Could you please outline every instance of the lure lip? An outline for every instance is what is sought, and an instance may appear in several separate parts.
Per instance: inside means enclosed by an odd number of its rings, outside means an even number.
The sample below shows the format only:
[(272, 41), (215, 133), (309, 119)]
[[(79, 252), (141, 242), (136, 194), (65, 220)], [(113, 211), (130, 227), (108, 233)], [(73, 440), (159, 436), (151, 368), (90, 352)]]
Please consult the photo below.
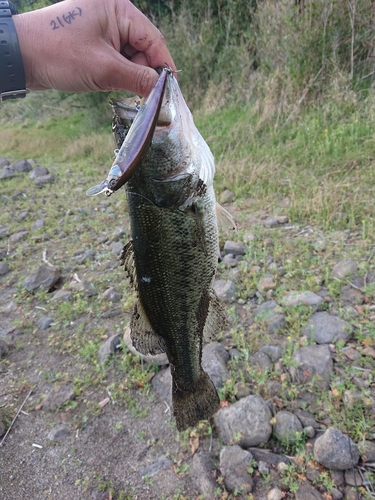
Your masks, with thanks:
[(144, 158), (150, 146), (157, 122), (163, 99), (168, 75), (173, 73), (172, 68), (166, 67), (161, 70), (158, 80), (144, 104), (139, 108), (138, 113), (123, 144), (118, 152), (107, 177), (103, 182), (98, 185), (91, 188), (86, 192), (87, 196), (94, 196), (104, 192), (108, 196), (121, 187), (132, 177)]

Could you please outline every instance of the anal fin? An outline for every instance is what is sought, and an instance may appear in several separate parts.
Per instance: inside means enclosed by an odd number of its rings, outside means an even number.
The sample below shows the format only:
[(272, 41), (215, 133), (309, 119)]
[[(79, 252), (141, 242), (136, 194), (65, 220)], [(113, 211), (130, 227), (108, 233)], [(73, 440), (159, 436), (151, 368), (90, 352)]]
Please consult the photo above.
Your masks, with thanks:
[(145, 355), (151, 354), (152, 355), (158, 354), (166, 352), (166, 348), (164, 339), (154, 332), (143, 309), (142, 305), (138, 302), (134, 307), (134, 308), (130, 324), (131, 334), (130, 334), (133, 345), (138, 352)]
[(221, 303), (214, 290), (211, 290), (210, 295), (210, 299), (208, 312), (203, 332), (203, 340), (207, 343), (213, 340), (216, 336), (218, 331), (227, 323), (227, 319), (225, 311)]

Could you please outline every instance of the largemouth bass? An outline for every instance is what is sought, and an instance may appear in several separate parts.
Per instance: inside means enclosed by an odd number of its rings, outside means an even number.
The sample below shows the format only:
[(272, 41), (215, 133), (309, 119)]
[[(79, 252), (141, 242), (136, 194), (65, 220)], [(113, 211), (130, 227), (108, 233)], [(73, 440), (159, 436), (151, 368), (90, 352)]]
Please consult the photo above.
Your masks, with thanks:
[[(213, 337), (226, 319), (223, 310), (213, 290), (213, 285), (218, 259), (218, 235), (213, 180), (215, 168), (212, 153), (197, 129), (175, 78), (170, 70), (164, 69), (159, 78), (159, 83), (164, 79), (164, 88), (156, 95), (160, 100), (164, 97), (150, 146), (144, 156), (141, 166), (134, 169), (126, 185), (131, 225), (131, 241), (123, 248), (122, 261), (137, 293), (137, 300), (131, 319), (131, 338), (134, 346), (141, 354), (155, 354), (166, 352), (171, 366), (173, 412), (179, 431), (195, 425), (201, 420), (210, 418), (219, 408), (219, 400), (215, 386), (201, 365), (203, 341)], [(112, 102), (115, 113), (115, 123), (120, 124), (129, 120), (131, 112), (119, 102)], [(123, 149), (131, 157), (131, 149), (122, 139), (115, 126), (115, 136), (119, 150)], [(136, 116), (134, 124), (141, 134), (143, 120)], [(155, 105), (151, 95), (145, 105)], [(118, 166), (120, 160), (116, 159), (114, 165)]]

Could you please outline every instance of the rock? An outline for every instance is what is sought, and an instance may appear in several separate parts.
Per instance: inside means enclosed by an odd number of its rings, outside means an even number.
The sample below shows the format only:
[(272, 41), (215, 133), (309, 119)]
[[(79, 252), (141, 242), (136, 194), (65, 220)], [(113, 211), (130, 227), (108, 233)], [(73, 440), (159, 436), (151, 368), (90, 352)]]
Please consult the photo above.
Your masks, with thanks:
[(111, 355), (115, 353), (121, 346), (121, 342), (122, 336), (121, 334), (115, 334), (110, 337), (100, 346), (98, 354), (99, 356), (99, 362), (101, 363), (105, 363)]
[(240, 242), (236, 242), (228, 240), (224, 244), (224, 254), (226, 255), (230, 254), (234, 256), (240, 256), (245, 255), (246, 252), (244, 244)]
[(336, 470), (346, 470), (356, 465), (359, 460), (359, 453), (357, 448), (353, 441), (342, 433), (335, 427), (329, 427), (322, 436), (317, 438), (314, 444), (314, 459), (324, 467)]
[(235, 193), (234, 193), (231, 191), (226, 189), (220, 193), (219, 198), (219, 203), (221, 204), (232, 203), (235, 199)]
[(28, 235), (29, 231), (23, 230), (12, 234), (9, 239), (10, 239), (11, 242), (16, 243), (25, 239), (26, 239), (27, 235)]
[(189, 471), (195, 485), (201, 494), (205, 496), (205, 498), (215, 498), (215, 490), (217, 486), (213, 473), (214, 471), (213, 463), (213, 458), (210, 454), (197, 452), (193, 457), (190, 467)]
[(11, 166), (5, 166), (0, 172), (0, 180), (2, 180), (14, 177), (16, 176), (16, 173), (9, 167)]
[(277, 218), (275, 217), (269, 217), (263, 221), (263, 224), (267, 227), (274, 227), (278, 226), (279, 223)]
[(359, 290), (349, 285), (346, 285), (341, 288), (340, 293), (341, 298), (344, 303), (354, 305), (361, 305), (363, 302), (365, 297), (363, 293)]
[(17, 303), (13, 301), (11, 301), (3, 307), (1, 308), (0, 312), (4, 314), (9, 314), (16, 311), (18, 307)]
[(142, 478), (145, 477), (152, 477), (159, 473), (162, 470), (171, 467), (171, 466), (173, 462), (164, 455), (163, 455), (155, 462), (139, 470), (139, 473)]
[(283, 443), (295, 443), (300, 438), (300, 434), (303, 428), (301, 423), (297, 417), (292, 413), (288, 411), (281, 411), (276, 414), (276, 422), (274, 426), (274, 434), (279, 441)]
[(43, 401), (43, 410), (53, 412), (62, 407), (68, 402), (74, 400), (76, 396), (72, 384), (69, 384), (56, 387), (50, 391)]
[(91, 496), (91, 500), (112, 500), (112, 493), (108, 491), (99, 491), (95, 490), (92, 494)]
[(34, 230), (38, 230), (45, 226), (45, 221), (41, 219), (37, 219), (33, 225), (32, 225), (31, 229)]
[(49, 317), (44, 315), (38, 321), (38, 329), (41, 330), (45, 330), (49, 328), (53, 322), (53, 319)]
[(34, 182), (35, 182), (35, 187), (40, 188), (41, 188), (47, 184), (50, 184), (54, 182), (55, 180), (55, 175), (51, 173), (41, 176), (37, 177)]
[(223, 257), (222, 262), (225, 266), (227, 268), (233, 268), (237, 266), (241, 258), (241, 256), (233, 256), (232, 254), (228, 254)]
[(323, 299), (318, 295), (310, 291), (299, 292), (295, 291), (290, 291), (288, 295), (284, 296), (281, 301), (282, 305), (287, 306), (291, 306), (306, 305), (315, 308), (319, 306)]
[(219, 410), (214, 417), (216, 426), (220, 436), (226, 444), (238, 444), (246, 447), (253, 446), (257, 446), (268, 441), (272, 433), (272, 428), (270, 422), (272, 416), (269, 408), (265, 401), (260, 397), (255, 395), (251, 395), (242, 399), (230, 406)]
[(268, 371), (272, 371), (273, 365), (271, 358), (266, 353), (262, 351), (258, 351), (249, 358), (250, 365), (259, 367), (262, 372)]
[(355, 486), (362, 486), (363, 483), (362, 478), (358, 470), (352, 468), (352, 469), (345, 470), (344, 475), (346, 484), (348, 485)]
[(297, 367), (291, 367), (290, 371), (293, 380), (302, 383), (308, 382), (313, 379), (318, 386), (324, 389), (329, 388), (329, 382), (333, 367), (333, 362), (331, 352), (328, 345), (309, 345), (309, 346), (298, 348), (293, 354), (293, 360), (297, 363)]
[(52, 266), (46, 265), (42, 265), (37, 268), (34, 272), (23, 281), (23, 285), (27, 291), (32, 292), (39, 290), (44, 290), (49, 291), (53, 286), (60, 278), (60, 270)]
[(58, 426), (53, 428), (49, 433), (47, 437), (50, 441), (57, 442), (59, 442), (63, 440), (69, 435), (69, 431), (65, 425), (60, 425)]
[(5, 434), (6, 430), (6, 428), (3, 422), (0, 419), (0, 437), (1, 437)]
[(258, 464), (258, 470), (260, 474), (264, 476), (268, 474), (269, 474), (270, 470), (268, 466), (267, 467), (267, 463), (263, 461), (259, 461)]
[(121, 300), (122, 296), (122, 294), (121, 293), (116, 291), (113, 287), (109, 287), (103, 294), (102, 293), (101, 300), (104, 300), (112, 302), (118, 302)]
[(332, 500), (342, 500), (343, 498), (343, 494), (336, 488), (331, 488), (329, 492), (332, 498)]
[(281, 464), (285, 465), (290, 463), (290, 459), (284, 455), (280, 455), (276, 454), (264, 449), (258, 448), (249, 448), (249, 452), (250, 451), (254, 457), (257, 462), (262, 461), (269, 465), (277, 467)]
[(88, 249), (83, 252), (79, 252), (76, 256), (75, 254), (75, 260), (76, 260), (78, 264), (83, 264), (88, 261), (92, 261), (95, 259), (96, 251), (92, 249)]
[(310, 483), (306, 481), (306, 482), (301, 483), (298, 489), (295, 494), (295, 500), (324, 500), (324, 498), (320, 493), (319, 491), (312, 487)]
[(268, 292), (270, 290), (275, 288), (276, 287), (276, 283), (272, 275), (270, 274), (265, 274), (258, 282), (257, 287), (259, 291), (259, 292), (264, 293)]
[(123, 228), (120, 227), (115, 230), (112, 235), (111, 238), (112, 241), (117, 242), (121, 240), (122, 242), (127, 233), (126, 232)]
[(4, 262), (0, 262), (0, 275), (6, 275), (10, 270), (8, 263)]
[(283, 493), (280, 489), (276, 488), (274, 488), (270, 490), (267, 495), (267, 500), (281, 500), (284, 498), (284, 494)]
[(284, 349), (282, 346), (272, 345), (265, 345), (260, 348), (260, 352), (265, 352), (271, 359), (273, 362), (277, 362), (282, 357)]
[(375, 442), (366, 440), (361, 443), (361, 457), (363, 462), (375, 462)]
[(232, 302), (235, 298), (237, 291), (237, 289), (233, 282), (229, 280), (225, 280), (219, 279), (214, 282), (214, 286), (213, 287), (219, 299), (220, 299), (226, 302)]
[(220, 470), (224, 479), (224, 483), (229, 492), (240, 491), (243, 496), (251, 492), (253, 488), (253, 481), (251, 476), (248, 472), (248, 470), (252, 465), (253, 458), (250, 452), (243, 450), (238, 444), (233, 446), (227, 446), (222, 449), (220, 453)]
[(8, 236), (9, 234), (9, 232), (10, 226), (6, 225), (7, 226), (1, 226), (0, 229), (0, 239), (2, 239)]
[(243, 241), (246, 243), (248, 243), (255, 240), (255, 236), (254, 233), (248, 232), (243, 235)]
[(10, 167), (12, 170), (20, 172), (28, 172), (32, 170), (32, 166), (30, 164), (27, 160), (20, 160), (11, 164)]
[(34, 180), (40, 177), (45, 177), (49, 172), (47, 168), (43, 167), (41, 167), (37, 165), (34, 169), (31, 170), (29, 174), (29, 178), (32, 180)]
[(51, 301), (62, 302), (72, 302), (73, 298), (73, 296), (72, 291), (60, 289), (62, 290), (57, 290), (53, 295), (51, 299)]
[(9, 160), (8, 160), (5, 158), (0, 158), (0, 168), (2, 168), (6, 166), (9, 166), (10, 164)]
[(247, 384), (243, 382), (237, 382), (234, 387), (234, 392), (236, 399), (237, 400), (241, 399), (250, 395), (252, 391), (251, 388), (250, 384)]
[(356, 272), (358, 268), (357, 264), (354, 260), (350, 259), (346, 259), (339, 262), (334, 266), (332, 270), (332, 274), (334, 278), (341, 279), (345, 277), (355, 273)]
[(8, 345), (4, 339), (0, 338), (0, 359), (4, 357), (7, 353), (9, 349), (8, 346)]
[(127, 347), (129, 351), (138, 356), (144, 361), (153, 363), (157, 365), (165, 365), (169, 363), (166, 353), (163, 353), (155, 355), (144, 355), (138, 352), (133, 346), (130, 333), (131, 333), (130, 328), (127, 328), (124, 334), (124, 342)]
[(299, 409), (298, 408), (295, 412), (295, 413), (301, 423), (302, 423), (303, 427), (307, 427), (310, 426), (316, 429), (320, 428), (320, 424), (316, 421), (314, 416), (310, 413), (307, 411)]
[(222, 344), (215, 342), (205, 345), (202, 354), (202, 365), (203, 369), (207, 372), (211, 379), (217, 389), (221, 388), (224, 384), (230, 377), (229, 373), (227, 369), (226, 364), (229, 360), (229, 355), (228, 353)]
[(307, 325), (302, 330), (303, 335), (319, 344), (328, 344), (338, 340), (342, 340), (345, 342), (349, 340), (353, 332), (353, 328), (351, 324), (336, 316), (334, 316), (326, 312), (316, 312), (310, 318)]
[(117, 241), (110, 243), (110, 248), (113, 254), (117, 256), (120, 256), (122, 252), (124, 246), (123, 242)]
[(158, 394), (159, 398), (166, 402), (170, 408), (172, 405), (172, 378), (170, 368), (169, 366), (167, 369), (162, 370), (155, 375), (152, 379), (151, 384), (156, 393)]

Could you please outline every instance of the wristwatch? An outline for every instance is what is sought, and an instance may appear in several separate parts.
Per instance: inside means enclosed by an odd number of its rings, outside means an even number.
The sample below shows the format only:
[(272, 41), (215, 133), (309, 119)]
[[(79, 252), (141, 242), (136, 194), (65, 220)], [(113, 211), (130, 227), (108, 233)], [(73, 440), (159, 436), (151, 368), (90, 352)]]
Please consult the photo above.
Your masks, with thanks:
[(25, 75), (23, 62), (17, 35), (12, 17), (12, 14), (18, 14), (17, 10), (12, 2), (0, 0), (0, 102), (5, 100), (25, 97), (29, 91), (26, 88)]

